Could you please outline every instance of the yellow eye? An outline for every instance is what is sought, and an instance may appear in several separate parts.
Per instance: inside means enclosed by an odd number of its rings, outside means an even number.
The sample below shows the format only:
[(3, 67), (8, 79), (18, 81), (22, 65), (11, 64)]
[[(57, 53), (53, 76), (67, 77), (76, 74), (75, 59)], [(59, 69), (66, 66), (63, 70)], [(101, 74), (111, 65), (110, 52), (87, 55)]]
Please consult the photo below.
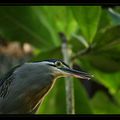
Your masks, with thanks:
[(62, 62), (58, 61), (55, 62), (56, 67), (61, 67), (63, 65)]

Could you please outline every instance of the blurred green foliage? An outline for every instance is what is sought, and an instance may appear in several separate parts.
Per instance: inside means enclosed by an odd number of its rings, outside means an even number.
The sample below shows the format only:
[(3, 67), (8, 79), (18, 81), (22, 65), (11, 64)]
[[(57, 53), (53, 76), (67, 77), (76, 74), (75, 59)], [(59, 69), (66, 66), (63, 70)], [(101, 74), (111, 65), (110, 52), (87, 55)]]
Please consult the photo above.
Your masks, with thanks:
[[(39, 51), (31, 61), (38, 61), (50, 58), (62, 58), (61, 47), (61, 41), (59, 37), (59, 32), (63, 32), (68, 39), (68, 44), (72, 52), (72, 56), (77, 55), (74, 61), (70, 61), (84, 69), (95, 75), (93, 81), (102, 85), (107, 88), (109, 92), (112, 96), (115, 101), (115, 103), (109, 99), (105, 92), (98, 90), (92, 98), (89, 97), (84, 85), (79, 80), (74, 78), (74, 84), (75, 106), (75, 113), (82, 114), (93, 114), (97, 113), (102, 114), (109, 113), (107, 114), (116, 113), (120, 113), (120, 90), (119, 92), (120, 84), (120, 23), (120, 6), (113, 9), (104, 9), (99, 6), (8, 6), (0, 6), (0, 16), (2, 16), (0, 19), (0, 35), (4, 38), (9, 41), (18, 41), (22, 43), (27, 42), (31, 44)], [(57, 80), (55, 84), (51, 90), (48, 94), (44, 99), (37, 113), (50, 114), (66, 114), (65, 83), (64, 79), (62, 78)], [(84, 54), (80, 51), (84, 51), (85, 50)]]

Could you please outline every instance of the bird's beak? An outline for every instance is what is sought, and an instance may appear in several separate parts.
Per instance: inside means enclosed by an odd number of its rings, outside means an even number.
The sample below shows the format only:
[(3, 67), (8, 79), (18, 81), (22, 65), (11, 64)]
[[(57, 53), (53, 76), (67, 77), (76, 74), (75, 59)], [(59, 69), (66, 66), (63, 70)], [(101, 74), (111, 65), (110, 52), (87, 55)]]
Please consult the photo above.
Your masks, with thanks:
[(60, 68), (66, 75), (75, 77), (83, 79), (88, 79), (88, 80), (92, 78), (94, 76), (92, 75), (91, 75), (85, 72), (79, 71), (69, 68)]

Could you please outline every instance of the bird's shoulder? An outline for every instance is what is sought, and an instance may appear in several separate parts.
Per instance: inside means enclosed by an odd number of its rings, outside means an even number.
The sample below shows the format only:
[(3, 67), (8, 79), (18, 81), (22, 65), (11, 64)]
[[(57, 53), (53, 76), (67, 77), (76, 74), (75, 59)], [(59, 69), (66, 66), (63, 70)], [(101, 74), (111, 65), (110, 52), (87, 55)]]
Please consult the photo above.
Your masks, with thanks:
[(13, 72), (19, 67), (23, 65), (21, 64), (16, 66), (12, 68), (10, 69), (12, 70), (10, 70), (0, 78), (0, 97), (5, 97), (5, 96), (7, 93), (8, 88), (13, 80), (14, 80), (14, 77)]

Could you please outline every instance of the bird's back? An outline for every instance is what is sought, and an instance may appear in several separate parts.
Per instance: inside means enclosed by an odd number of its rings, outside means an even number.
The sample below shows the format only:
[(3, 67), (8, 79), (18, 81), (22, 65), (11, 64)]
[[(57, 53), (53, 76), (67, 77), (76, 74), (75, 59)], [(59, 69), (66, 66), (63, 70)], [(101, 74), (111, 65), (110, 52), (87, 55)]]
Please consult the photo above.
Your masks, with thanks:
[[(38, 63), (26, 63), (13, 69), (9, 72), (1, 79), (0, 84), (0, 113), (6, 114), (6, 113), (10, 114), (11, 113), (21, 114), (26, 113), (32, 113), (36, 111), (40, 103), (44, 96), (48, 91), (51, 87), (53, 82), (54, 77), (50, 74), (50, 70), (46, 67), (48, 66), (43, 66), (42, 64)], [(43, 71), (47, 71), (45, 72), (43, 74)]]

